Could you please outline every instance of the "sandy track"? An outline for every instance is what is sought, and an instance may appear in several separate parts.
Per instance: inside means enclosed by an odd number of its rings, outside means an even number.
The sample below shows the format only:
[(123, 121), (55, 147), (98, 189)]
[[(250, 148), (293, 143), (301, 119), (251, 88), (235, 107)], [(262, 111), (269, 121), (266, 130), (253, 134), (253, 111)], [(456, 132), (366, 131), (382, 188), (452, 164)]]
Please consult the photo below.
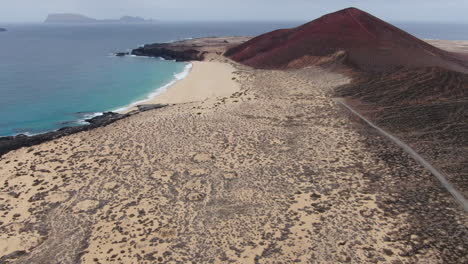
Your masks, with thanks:
[(241, 66), (232, 79), (241, 89), (229, 96), (190, 103), (180, 104), (142, 113), (101, 128), (81, 133), (29, 148), (25, 148), (6, 154), (0, 161), (0, 258), (17, 263), (248, 263), (416, 263), (458, 263), (466, 261), (467, 235), (466, 218), (451, 197), (426, 171), (400, 150), (366, 129), (352, 123), (329, 95), (334, 88), (350, 81), (344, 76), (315, 68), (292, 71), (245, 71)]
[(337, 102), (341, 104), (347, 109), (357, 116), (366, 123), (373, 128), (377, 130), (381, 134), (386, 137), (394, 143), (399, 146), (406, 152), (411, 156), (420, 164), (432, 173), (441, 183), (452, 195), (457, 202), (461, 205), (466, 212), (468, 212), (468, 202), (462, 194), (454, 188), (454, 187), (447, 179), (444, 175), (435, 168), (415, 151), (413, 149), (396, 137), (390, 134), (377, 126), (356, 111), (351, 107), (345, 103), (342, 99), (336, 99)]

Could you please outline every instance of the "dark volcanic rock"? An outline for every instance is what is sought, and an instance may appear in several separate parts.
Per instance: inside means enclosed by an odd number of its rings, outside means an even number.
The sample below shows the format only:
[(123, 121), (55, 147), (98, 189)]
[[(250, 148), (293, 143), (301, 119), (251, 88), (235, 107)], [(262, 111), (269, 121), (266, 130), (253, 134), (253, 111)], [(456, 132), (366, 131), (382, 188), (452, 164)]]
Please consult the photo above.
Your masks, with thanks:
[(90, 125), (86, 125), (71, 127), (64, 127), (55, 131), (37, 135), (29, 136), (21, 134), (16, 136), (0, 137), (0, 157), (10, 151), (24, 147), (28, 147), (36, 145), (65, 136), (92, 129), (108, 125), (116, 121), (130, 116), (136, 112), (143, 112), (168, 106), (166, 105), (155, 104), (157, 105), (146, 105), (138, 106), (138, 110), (131, 113), (122, 114), (111, 112), (107, 112), (102, 115), (86, 120)]
[(123, 57), (131, 54), (128, 52), (118, 52), (114, 54), (116, 55), (115, 56), (119, 57)]
[(138, 56), (159, 57), (167, 60), (186, 61), (201, 61), (204, 57), (204, 53), (192, 47), (176, 42), (174, 43), (152, 44), (132, 50), (131, 54)]
[(107, 125), (130, 115), (126, 114), (120, 114), (111, 112), (107, 112), (100, 116), (91, 119), (85, 120), (91, 124), (86, 125), (71, 127), (65, 127), (58, 130), (42, 134), (31, 136), (27, 136), (22, 134), (15, 136), (4, 137), (0, 137), (0, 156), (5, 154), (10, 151), (24, 147), (32, 146), (68, 135), (88, 130)]
[(168, 105), (162, 104), (147, 104), (145, 105), (139, 105), (137, 106), (138, 110), (142, 112), (151, 110), (156, 109), (158, 109), (166, 106)]
[(16, 259), (23, 256), (27, 254), (27, 252), (23, 250), (19, 251), (15, 251), (11, 253), (0, 258), (0, 263), (8, 263), (7, 261), (9, 260)]
[(115, 121), (123, 118), (125, 115), (120, 114), (112, 112), (107, 112), (102, 115), (89, 119), (84, 120), (92, 125), (103, 126)]

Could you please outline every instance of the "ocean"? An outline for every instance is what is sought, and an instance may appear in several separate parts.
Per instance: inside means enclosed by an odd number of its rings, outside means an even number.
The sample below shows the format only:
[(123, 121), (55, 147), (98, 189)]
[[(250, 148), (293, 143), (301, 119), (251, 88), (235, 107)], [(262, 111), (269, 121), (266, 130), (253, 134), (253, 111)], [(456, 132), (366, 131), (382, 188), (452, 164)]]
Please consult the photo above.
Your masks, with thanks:
[[(152, 58), (132, 57), (114, 57), (113, 52), (130, 50), (144, 44), (159, 42), (167, 42), (192, 38), (210, 36), (256, 35), (276, 29), (294, 27), (302, 22), (226, 22), (208, 23), (199, 22), (195, 23), (167, 23), (132, 25), (128, 24), (96, 25), (71, 25), (25, 24), (0, 25), (9, 31), (0, 33), (0, 137), (19, 134), (37, 134), (67, 126), (83, 125), (85, 119), (98, 115), (106, 111), (117, 111), (162, 92), (175, 81), (183, 78), (189, 70), (188, 64)], [(467, 25), (396, 23), (396, 25), (419, 37), (435, 39), (468, 40)]]

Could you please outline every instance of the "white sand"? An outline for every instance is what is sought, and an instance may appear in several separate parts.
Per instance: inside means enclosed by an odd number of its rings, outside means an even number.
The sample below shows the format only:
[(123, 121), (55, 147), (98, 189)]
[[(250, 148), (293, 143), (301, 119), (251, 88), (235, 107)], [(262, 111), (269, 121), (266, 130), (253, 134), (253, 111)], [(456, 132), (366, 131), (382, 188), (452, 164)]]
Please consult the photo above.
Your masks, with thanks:
[[(176, 104), (201, 101), (211, 98), (229, 96), (239, 90), (239, 86), (233, 79), (235, 69), (229, 64), (217, 62), (192, 62), (192, 67), (191, 71), (187, 77), (177, 82), (160, 95), (157, 96), (141, 104)], [(127, 112), (137, 109), (134, 107), (123, 111)]]

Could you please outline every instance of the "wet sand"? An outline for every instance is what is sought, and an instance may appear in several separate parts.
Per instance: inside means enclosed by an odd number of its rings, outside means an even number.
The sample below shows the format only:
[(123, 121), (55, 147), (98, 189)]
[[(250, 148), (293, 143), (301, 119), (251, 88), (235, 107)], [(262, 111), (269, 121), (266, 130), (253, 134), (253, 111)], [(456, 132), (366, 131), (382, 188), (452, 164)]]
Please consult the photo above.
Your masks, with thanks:
[(213, 53), (209, 58), (219, 70), (211, 73), (210, 79), (222, 81), (208, 84), (199, 78), (199, 88), (211, 90), (197, 98), (184, 96), (187, 89), (199, 89), (191, 85), (199, 70), (205, 74), (205, 62), (195, 64), (192, 74), (154, 101), (158, 103), (181, 103), (131, 116), (107, 126), (69, 136), (39, 145), (10, 152), (0, 159), (0, 262), (23, 263), (319, 263), (462, 263), (467, 261), (467, 218), (458, 205), (434, 177), (402, 151), (364, 125), (358, 123), (332, 99), (333, 89), (352, 81), (348, 76), (317, 68), (285, 71), (255, 70), (230, 62), (218, 68), (225, 59)]

